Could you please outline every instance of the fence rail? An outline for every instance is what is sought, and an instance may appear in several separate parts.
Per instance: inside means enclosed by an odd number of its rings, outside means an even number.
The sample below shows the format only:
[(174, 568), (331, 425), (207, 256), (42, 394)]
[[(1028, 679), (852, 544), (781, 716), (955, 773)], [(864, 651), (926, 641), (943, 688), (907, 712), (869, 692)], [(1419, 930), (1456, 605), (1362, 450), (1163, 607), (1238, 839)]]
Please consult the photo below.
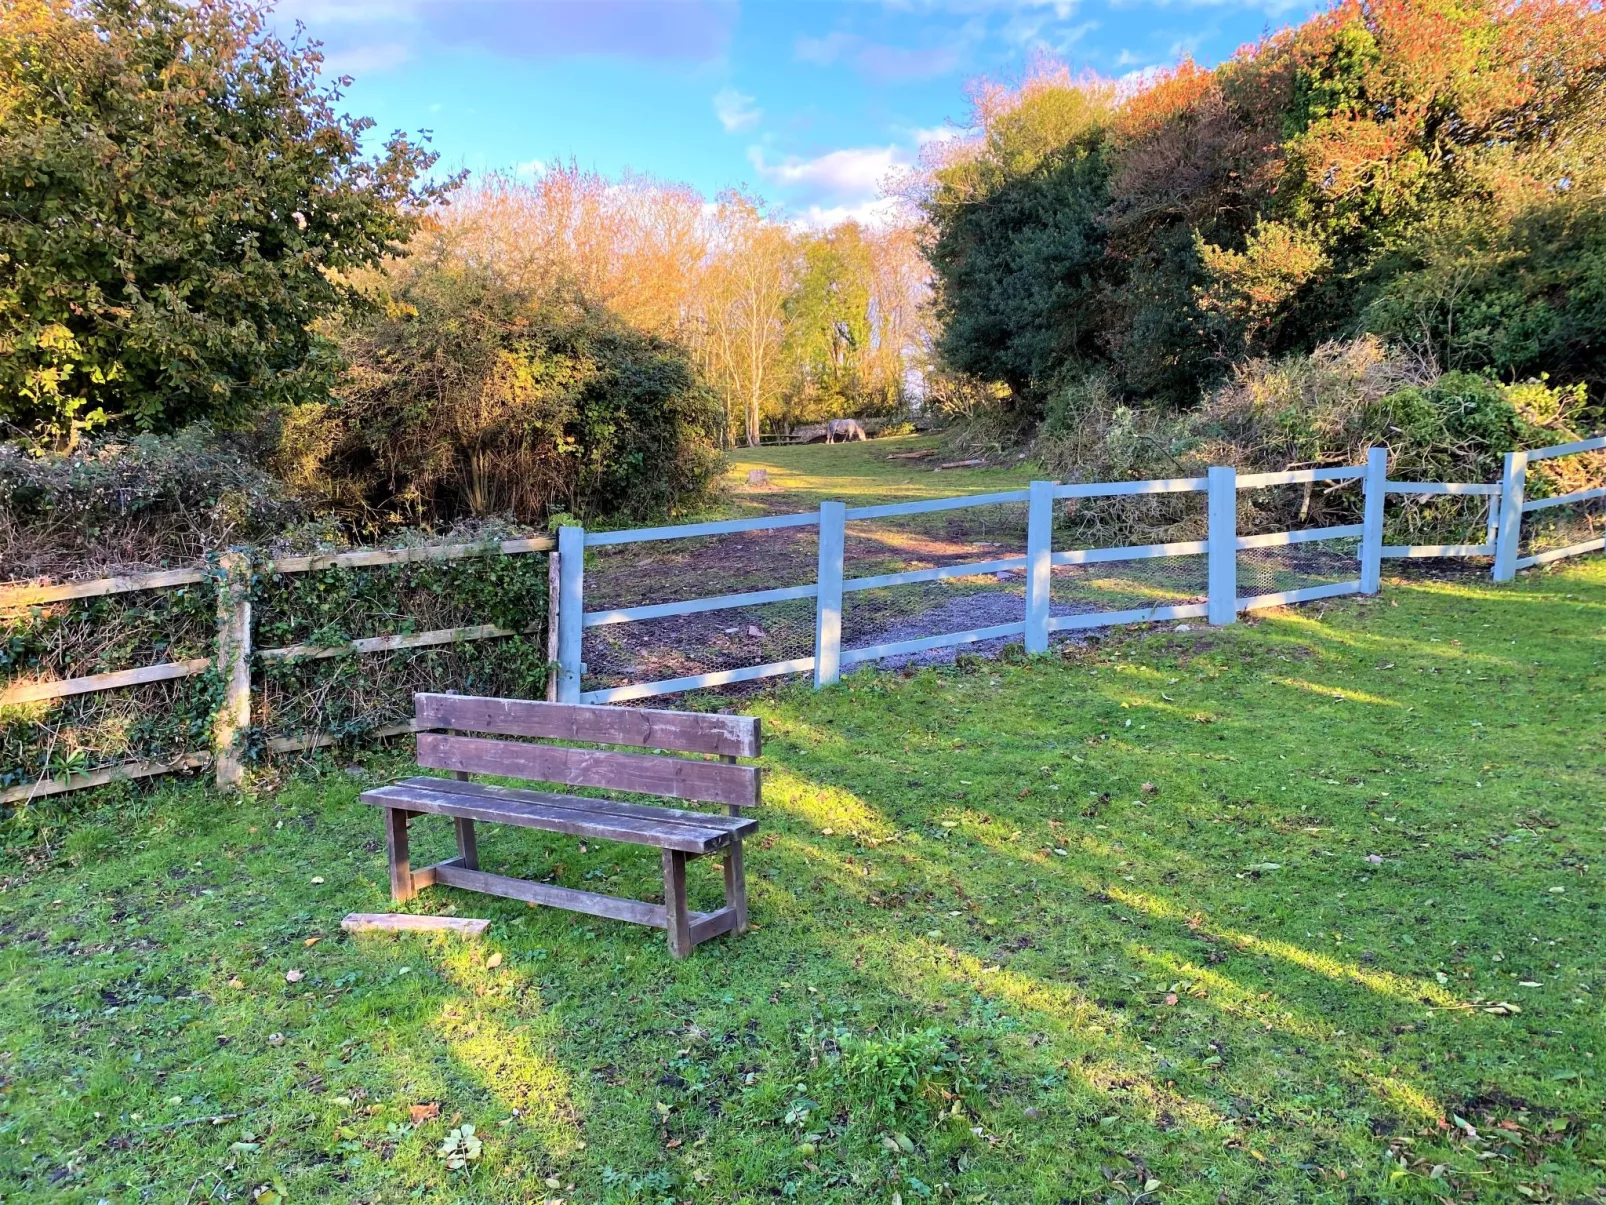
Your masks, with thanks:
[[(565, 525), (554, 537), (281, 557), (254, 566), (257, 572), (288, 574), (484, 556), (550, 552), (549, 697), (572, 702), (613, 703), (808, 672), (818, 686), (835, 682), (844, 668), (975, 644), (1020, 639), (1031, 654), (1046, 651), (1052, 635), (1127, 624), (1200, 618), (1227, 625), (1243, 612), (1379, 590), (1383, 559), (1491, 556), (1495, 581), (1509, 580), (1518, 570), (1606, 548), (1606, 536), (1521, 555), (1524, 516), (1606, 499), (1606, 485), (1535, 499), (1525, 499), (1528, 467), (1537, 462), (1606, 450), (1606, 435), (1545, 448), (1507, 453), (1498, 483), (1390, 481), (1385, 448), (1370, 449), (1366, 463), (1240, 475), (1231, 467), (1213, 466), (1204, 477), (1118, 482), (1033, 482), (1028, 489), (853, 508), (832, 500), (806, 513), (606, 532)], [(48, 701), (216, 671), (224, 686), (211, 747), (164, 761), (142, 760), (4, 789), (0, 805), (117, 781), (214, 765), (220, 784), (237, 783), (243, 771), (237, 737), (251, 722), (252, 610), (247, 585), (253, 568), (241, 554), (224, 554), (213, 567), (175, 569), (62, 584), (0, 586), (0, 610), (140, 591), (167, 589), (214, 580), (219, 584), (216, 655), (60, 680), (15, 682), (0, 691), (0, 705)], [(819, 535), (812, 582), (667, 602), (586, 609), (586, 550), (668, 541), (700, 541), (806, 529)], [(585, 689), (583, 642), (588, 632), (813, 600), (813, 654)], [(1026, 505), (1024, 543), (1019, 551), (899, 571), (854, 574), (847, 555), (847, 524), (932, 516), (951, 523), (958, 514)], [(1207, 538), (1108, 548), (1054, 548), (1055, 504), (1065, 501), (1205, 493)], [(860, 632), (844, 644), (844, 601), (910, 588), (966, 582), (987, 589), (1019, 618), (978, 611), (976, 626), (921, 634)], [(1165, 559), (1202, 565), (1205, 587), (1191, 598), (1068, 613), (1054, 602), (1056, 572), (1076, 574), (1097, 566)], [(1361, 483), (1363, 522), (1240, 535), (1237, 503), (1240, 493), (1316, 482)], [(1383, 545), (1385, 507), (1389, 496), (1487, 498), (1486, 539), (1479, 544)], [(514, 630), (481, 623), (423, 632), (362, 637), (337, 645), (306, 643), (254, 651), (261, 664), (353, 656), (511, 637)], [(1342, 578), (1267, 591), (1281, 582), (1264, 568), (1265, 555), (1319, 544), (1324, 574)], [(313, 733), (268, 739), (270, 752), (307, 750), (337, 743), (334, 734)], [(413, 728), (403, 723), (376, 730), (373, 735), (399, 735)]]

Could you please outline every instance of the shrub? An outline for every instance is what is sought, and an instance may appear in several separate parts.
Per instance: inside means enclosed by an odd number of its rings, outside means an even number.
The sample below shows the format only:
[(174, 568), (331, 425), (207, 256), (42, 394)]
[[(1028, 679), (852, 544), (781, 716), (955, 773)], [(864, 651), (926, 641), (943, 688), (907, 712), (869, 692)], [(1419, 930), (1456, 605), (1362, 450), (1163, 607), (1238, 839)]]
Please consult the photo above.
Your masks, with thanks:
[(272, 476), (256, 464), (254, 451), (245, 440), (220, 436), (203, 423), (171, 435), (142, 434), (128, 439), (83, 439), (73, 453), (34, 455), (15, 445), (0, 445), (0, 578), (13, 579), (66, 573), (83, 578), (104, 570), (191, 561), (225, 546), (264, 538), (301, 514), (301, 507)]
[[(1437, 372), (1432, 364), (1371, 337), (1326, 344), (1309, 354), (1239, 363), (1231, 379), (1209, 392), (1197, 410), (1180, 414), (1125, 404), (1112, 378), (1096, 372), (1068, 377), (1048, 396), (1047, 417), (1034, 450), (1048, 473), (1061, 478), (1087, 481), (1201, 475), (1209, 465), (1232, 465), (1244, 473), (1361, 463), (1370, 446), (1386, 446), (1394, 479), (1481, 482), (1498, 480), (1505, 451), (1574, 440), (1587, 403), (1583, 386), (1557, 387), (1539, 379), (1505, 386), (1478, 374)], [(1203, 534), (1203, 508), (1198, 494), (1086, 502), (1070, 515), (1083, 537), (1105, 543), (1197, 538)], [(1240, 518), (1245, 530), (1352, 522), (1360, 515), (1358, 489), (1256, 491), (1246, 495)], [(1592, 456), (1535, 464), (1530, 475), (1530, 495), (1538, 497), (1601, 483), (1603, 458)], [(1390, 512), (1412, 511), (1408, 522), (1431, 525), (1433, 516), (1458, 525), (1483, 504), (1458, 500), (1407, 503), (1396, 498)]]
[(625, 326), (606, 312), (578, 301), (531, 297), (470, 268), (429, 265), (399, 268), (385, 284), (385, 312), (344, 326), (338, 334), (350, 367), (329, 410), (291, 415), (292, 427), (313, 429), (331, 448), (325, 457), (303, 439), (295, 473), (335, 503), (389, 518), (420, 521), (509, 513), (524, 521), (543, 523), (554, 513), (645, 519), (692, 507), (704, 501), (722, 465), (715, 443), (720, 421), (716, 399), (699, 381), (685, 352), (673, 344)]

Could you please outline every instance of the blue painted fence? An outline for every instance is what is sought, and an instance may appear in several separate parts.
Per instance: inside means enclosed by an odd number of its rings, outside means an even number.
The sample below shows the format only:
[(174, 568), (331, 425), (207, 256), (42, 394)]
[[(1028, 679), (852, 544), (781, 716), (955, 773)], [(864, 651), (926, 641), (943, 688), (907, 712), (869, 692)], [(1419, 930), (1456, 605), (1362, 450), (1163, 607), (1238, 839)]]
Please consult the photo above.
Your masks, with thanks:
[[(568, 525), (559, 531), (558, 699), (592, 703), (617, 702), (796, 673), (812, 673), (816, 687), (835, 683), (843, 668), (887, 658), (985, 641), (1020, 638), (1029, 654), (1047, 651), (1051, 634), (1116, 625), (1202, 617), (1214, 625), (1228, 624), (1245, 611), (1379, 590), (1383, 558), (1493, 556), (1495, 581), (1509, 580), (1519, 569), (1606, 547), (1606, 540), (1597, 539), (1527, 557), (1518, 557), (1523, 515), (1545, 508), (1606, 498), (1606, 487), (1526, 503), (1523, 497), (1526, 466), (1538, 460), (1606, 449), (1606, 436), (1506, 455), (1500, 484), (1389, 482), (1386, 448), (1370, 449), (1365, 465), (1240, 475), (1232, 467), (1212, 467), (1206, 477), (1107, 483), (1032, 482), (1028, 489), (924, 501), (851, 508), (838, 501), (825, 501), (817, 512), (599, 533)], [(588, 613), (585, 609), (584, 549), (802, 527), (818, 527), (818, 565), (815, 583)], [(815, 635), (813, 656), (589, 691), (583, 690), (582, 640), (587, 628), (815, 598)], [(1026, 554), (860, 578), (844, 577), (846, 523), (1019, 503), (1027, 504)], [(1026, 575), (1025, 603), (1020, 621), (857, 648), (842, 648), (843, 596), (859, 591), (1017, 570)], [(1208, 534), (1204, 540), (1139, 546), (1053, 551), (1055, 501), (1178, 493), (1206, 493)], [(1055, 616), (1049, 614), (1053, 567), (1183, 556), (1207, 557), (1207, 602)], [(1363, 523), (1245, 536), (1238, 534), (1238, 496), (1244, 490), (1310, 483), (1359, 481), (1364, 494)], [(1383, 545), (1385, 503), (1389, 495), (1466, 495), (1488, 497), (1487, 539), (1482, 544), (1399, 546)], [(1354, 579), (1246, 597), (1239, 592), (1239, 552), (1340, 539), (1359, 540)]]

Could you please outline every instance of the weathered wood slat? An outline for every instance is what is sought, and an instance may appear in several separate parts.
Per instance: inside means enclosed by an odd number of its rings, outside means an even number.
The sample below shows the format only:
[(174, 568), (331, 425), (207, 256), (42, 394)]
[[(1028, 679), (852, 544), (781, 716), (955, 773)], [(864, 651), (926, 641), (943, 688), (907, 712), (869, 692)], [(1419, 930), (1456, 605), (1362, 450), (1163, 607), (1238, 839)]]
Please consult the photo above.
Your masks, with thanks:
[(106, 785), (113, 782), (201, 768), (211, 763), (211, 754), (197, 751), (170, 761), (135, 760), (82, 774), (42, 780), (10, 787), (0, 792), (0, 805), (8, 805), (58, 794)]
[(501, 541), (497, 544), (422, 545), (397, 549), (371, 549), (346, 552), (277, 558), (267, 567), (270, 572), (286, 574), (341, 568), (368, 568), (395, 564), (456, 559), (478, 556), (510, 555), (551, 550), (557, 544), (551, 535)]
[(665, 928), (664, 906), (542, 883), (454, 866), (437, 866), (436, 884), (566, 909), (605, 918), (626, 921), (658, 928)]
[(761, 753), (760, 722), (752, 717), (479, 697), (420, 692), (414, 696), (418, 728), (490, 733), (498, 735), (623, 745), (685, 752), (757, 757)]
[(302, 658), (313, 660), (349, 655), (401, 650), (504, 637), (514, 635), (514, 631), (487, 624), (436, 630), (420, 633), (390, 635), (356, 639), (341, 645), (305, 644), (262, 650), (258, 654), (263, 661), (276, 661)]
[(393, 814), (400, 811), (419, 812), (554, 831), (570, 835), (665, 847), (700, 854), (719, 848), (730, 842), (732, 833), (710, 826), (702, 828), (649, 816), (632, 817), (615, 812), (588, 811), (574, 806), (572, 797), (543, 800), (537, 791), (519, 799), (474, 796), (411, 785), (396, 784), (364, 792), (361, 801), (386, 808)]
[(695, 946), (710, 938), (738, 929), (739, 925), (739, 918), (734, 908), (724, 907), (710, 913), (690, 912), (689, 935), (691, 945)]
[(199, 583), (206, 580), (207, 572), (201, 569), (171, 569), (142, 574), (107, 577), (82, 581), (48, 585), (14, 584), (0, 586), (0, 609), (24, 606), (42, 605), (53, 602), (143, 590), (167, 588)]
[[(293, 752), (304, 751), (336, 745), (348, 738), (326, 733), (316, 733), (296, 736), (271, 738), (267, 745), (270, 752)], [(399, 724), (380, 727), (363, 734), (366, 738), (381, 739), (408, 734), (415, 730), (412, 720)]]
[(417, 764), (429, 768), (511, 777), (574, 786), (600, 788), (712, 803), (756, 806), (760, 799), (760, 771), (754, 767), (605, 750), (554, 746), (427, 733), (418, 734)]
[(354, 933), (377, 932), (441, 932), (470, 938), (482, 935), (491, 923), (489, 919), (479, 918), (384, 914), (350, 913), (341, 921), (343, 931)]
[(204, 672), (211, 666), (211, 658), (198, 658), (180, 662), (173, 662), (56, 681), (15, 683), (0, 693), (0, 706), (97, 692), (187, 677)]
[(402, 780), (397, 784), (438, 791), (446, 795), (458, 794), (470, 797), (518, 802), (527, 800), (544, 806), (573, 808), (588, 814), (601, 814), (654, 819), (668, 823), (679, 823), (698, 830), (716, 829), (739, 837), (757, 830), (757, 821), (741, 817), (669, 808), (611, 799), (562, 795), (463, 780), (420, 776)]

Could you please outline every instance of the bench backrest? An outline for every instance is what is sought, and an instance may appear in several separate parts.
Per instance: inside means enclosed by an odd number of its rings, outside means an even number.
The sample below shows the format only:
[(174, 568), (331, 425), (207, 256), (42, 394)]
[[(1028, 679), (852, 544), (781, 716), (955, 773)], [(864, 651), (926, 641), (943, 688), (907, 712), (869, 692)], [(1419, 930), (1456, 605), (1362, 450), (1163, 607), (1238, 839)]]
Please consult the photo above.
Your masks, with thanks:
[[(757, 757), (761, 751), (759, 720), (750, 717), (427, 693), (415, 694), (418, 764), (428, 768), (511, 777), (574, 786), (619, 790), (732, 806), (757, 806), (761, 797), (761, 771), (756, 767), (732, 764), (737, 757)], [(720, 755), (722, 761), (492, 739), (462, 733), (571, 741)]]

